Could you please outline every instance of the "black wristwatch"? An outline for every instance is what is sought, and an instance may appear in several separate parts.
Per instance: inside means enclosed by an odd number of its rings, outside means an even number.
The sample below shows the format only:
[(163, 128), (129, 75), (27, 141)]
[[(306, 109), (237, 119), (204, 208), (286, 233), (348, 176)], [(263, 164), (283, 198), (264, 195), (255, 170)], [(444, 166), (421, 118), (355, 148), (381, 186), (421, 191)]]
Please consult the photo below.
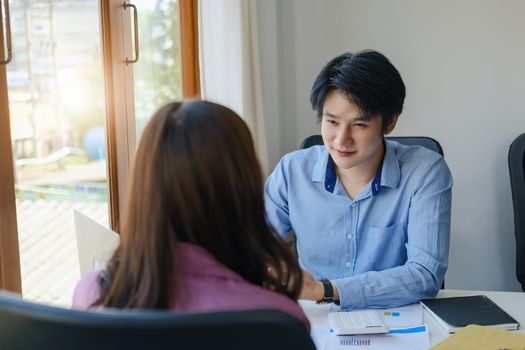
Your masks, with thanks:
[(322, 279), (319, 281), (323, 284), (324, 290), (324, 295), (322, 299), (316, 301), (317, 304), (321, 304), (330, 303), (334, 302), (334, 297), (333, 288), (331, 283), (330, 280), (326, 279)]

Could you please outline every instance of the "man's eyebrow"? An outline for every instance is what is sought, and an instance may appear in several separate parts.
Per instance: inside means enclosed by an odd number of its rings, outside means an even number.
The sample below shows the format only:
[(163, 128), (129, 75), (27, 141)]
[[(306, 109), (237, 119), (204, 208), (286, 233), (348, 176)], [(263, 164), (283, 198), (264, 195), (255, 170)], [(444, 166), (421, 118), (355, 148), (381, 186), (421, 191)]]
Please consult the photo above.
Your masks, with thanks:
[[(354, 121), (370, 121), (371, 118), (365, 115), (361, 115), (351, 120)], [(323, 112), (323, 116), (324, 116), (336, 119), (340, 119), (340, 117), (336, 115), (329, 112)]]
[(323, 112), (323, 115), (329, 117), (337, 119), (339, 119), (339, 116), (333, 114), (329, 112)]
[(364, 115), (360, 115), (360, 116), (352, 120), (357, 121), (370, 121), (371, 118), (368, 116)]

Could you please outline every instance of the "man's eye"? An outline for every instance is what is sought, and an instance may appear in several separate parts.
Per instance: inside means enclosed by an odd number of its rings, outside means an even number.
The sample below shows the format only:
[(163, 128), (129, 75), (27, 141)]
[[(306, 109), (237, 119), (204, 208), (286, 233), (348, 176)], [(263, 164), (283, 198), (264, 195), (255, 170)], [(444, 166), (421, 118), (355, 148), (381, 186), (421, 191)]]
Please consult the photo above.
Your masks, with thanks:
[(361, 128), (367, 127), (367, 124), (361, 123), (357, 123), (353, 125), (356, 127)]
[(337, 122), (335, 120), (327, 119), (326, 121), (327, 123), (335, 125)]

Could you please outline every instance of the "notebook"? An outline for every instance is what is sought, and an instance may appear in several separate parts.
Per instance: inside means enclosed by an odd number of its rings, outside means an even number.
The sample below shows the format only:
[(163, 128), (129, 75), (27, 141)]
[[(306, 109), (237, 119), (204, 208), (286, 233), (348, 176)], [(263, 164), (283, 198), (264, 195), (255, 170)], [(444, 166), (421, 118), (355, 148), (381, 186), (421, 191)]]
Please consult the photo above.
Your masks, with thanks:
[(454, 297), (424, 300), (421, 302), (423, 306), (449, 333), (454, 333), (461, 328), (471, 324), (494, 327), (509, 330), (515, 330), (519, 328), (519, 324), (517, 321), (485, 295), (475, 295), (477, 296)]

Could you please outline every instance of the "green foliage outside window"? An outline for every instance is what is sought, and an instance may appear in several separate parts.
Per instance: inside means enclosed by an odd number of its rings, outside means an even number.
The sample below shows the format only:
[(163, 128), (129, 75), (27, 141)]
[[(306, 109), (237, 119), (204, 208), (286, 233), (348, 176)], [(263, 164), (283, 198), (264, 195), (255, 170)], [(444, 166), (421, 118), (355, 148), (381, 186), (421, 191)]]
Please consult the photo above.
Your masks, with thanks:
[[(139, 13), (140, 17), (139, 34), (141, 56), (139, 62), (134, 65), (135, 98), (137, 141), (140, 136), (145, 125), (155, 110), (166, 102), (182, 98), (182, 82), (180, 56), (180, 34), (178, 0), (156, 0), (155, 5)], [(143, 2), (151, 2), (151, 0), (143, 0)], [(140, 2), (137, 6), (140, 10)]]

